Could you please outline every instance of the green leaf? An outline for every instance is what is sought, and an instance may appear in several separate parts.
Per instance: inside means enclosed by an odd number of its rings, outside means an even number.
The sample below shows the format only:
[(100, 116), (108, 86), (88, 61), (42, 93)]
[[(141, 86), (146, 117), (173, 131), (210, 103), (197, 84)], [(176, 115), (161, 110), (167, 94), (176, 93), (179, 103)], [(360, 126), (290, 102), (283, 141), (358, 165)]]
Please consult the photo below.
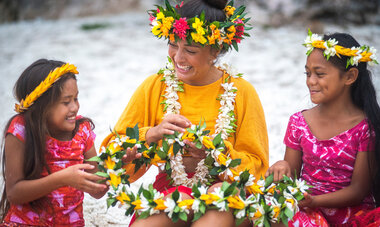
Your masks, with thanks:
[(206, 207), (202, 202), (199, 206), (199, 209), (202, 214), (204, 214), (206, 211)]
[(273, 174), (269, 175), (265, 180), (265, 187), (267, 187), (273, 183), (274, 178)]
[(184, 221), (186, 222), (188, 217), (187, 216), (185, 212), (180, 212), (179, 214), (179, 218)]
[(98, 163), (102, 161), (102, 159), (98, 156), (94, 156), (91, 158), (86, 160), (86, 161), (91, 162), (98, 162)]
[(126, 130), (126, 135), (131, 139), (135, 139), (135, 133), (133, 128), (128, 127)]
[(215, 146), (219, 145), (222, 140), (221, 135), (221, 133), (219, 133), (219, 135), (218, 133), (216, 137), (215, 135), (215, 138), (213, 140), (213, 145)]
[(139, 215), (138, 219), (144, 219), (150, 216), (149, 211), (150, 210), (146, 211), (142, 213), (140, 214), (142, 215)]
[(197, 141), (196, 146), (196, 148), (201, 149), (202, 149), (203, 145), (200, 141)]
[(109, 178), (109, 175), (107, 173), (101, 172), (96, 172), (95, 175), (102, 177)]
[(292, 219), (292, 218), (294, 214), (290, 209), (286, 207), (284, 211), (285, 215), (290, 219)]
[(203, 214), (200, 212), (196, 212), (194, 215), (194, 217), (192, 221), (193, 222), (194, 222), (200, 218), (200, 216), (201, 218)]
[(134, 125), (135, 138), (138, 142), (139, 139), (139, 130), (138, 123), (136, 123), (135, 127)]
[(114, 198), (107, 198), (106, 202), (107, 200), (107, 209), (112, 206), (113, 207), (116, 203), (118, 201)]
[(235, 167), (241, 164), (241, 159), (234, 159), (230, 162), (229, 166), (231, 167)]
[(172, 198), (175, 202), (178, 201), (180, 193), (179, 192), (177, 188), (172, 194)]
[(143, 194), (144, 196), (147, 200), (151, 200), (152, 198), (152, 197), (151, 193), (147, 190), (143, 190)]
[(237, 219), (235, 220), (236, 226), (238, 226), (243, 223), (243, 220), (244, 222), (245, 218), (239, 218), (241, 219)]
[(234, 40), (233, 39), (232, 44), (233, 46), (236, 51), (238, 52), (239, 49), (238, 46), (237, 42)]

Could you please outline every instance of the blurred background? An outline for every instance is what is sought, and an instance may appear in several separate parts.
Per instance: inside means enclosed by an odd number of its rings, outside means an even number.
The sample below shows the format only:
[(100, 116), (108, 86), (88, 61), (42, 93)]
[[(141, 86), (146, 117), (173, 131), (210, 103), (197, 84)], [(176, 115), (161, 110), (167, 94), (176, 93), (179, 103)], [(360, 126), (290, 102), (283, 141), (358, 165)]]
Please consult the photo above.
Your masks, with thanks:
[[(95, 145), (98, 151), (101, 141), (110, 131), (128, 102), (132, 94), (143, 80), (166, 65), (167, 43), (154, 37), (150, 31), (147, 10), (154, 9), (154, 4), (162, 4), (162, 0), (0, 0), (0, 125), (1, 135), (6, 123), (14, 113), (15, 100), (12, 93), (13, 85), (24, 69), (38, 59), (43, 58), (65, 61), (76, 65), (79, 71), (78, 80), (80, 108), (79, 114), (92, 118), (96, 126), (95, 131), (97, 135)], [(283, 157), (285, 148), (282, 142), (289, 116), (297, 111), (313, 107), (305, 83), (304, 69), (306, 58), (305, 49), (302, 45), (309, 27), (315, 33), (345, 32), (353, 35), (360, 43), (380, 48), (380, 0), (234, 0), (237, 5), (246, 4), (253, 29), (249, 32), (251, 36), (239, 45), (239, 52), (234, 51), (226, 54), (220, 61), (229, 63), (243, 73), (245, 79), (254, 85), (260, 97), (264, 109), (268, 131), (270, 165)], [(105, 197), (99, 200), (93, 199), (86, 194), (84, 204), (84, 214), (87, 226), (127, 226), (129, 218), (124, 216), (124, 212), (116, 207), (107, 209)], [(136, 189), (142, 183), (153, 182), (157, 169), (151, 168), (148, 173), (131, 186)], [(378, 96), (380, 98), (380, 66), (370, 67)]]

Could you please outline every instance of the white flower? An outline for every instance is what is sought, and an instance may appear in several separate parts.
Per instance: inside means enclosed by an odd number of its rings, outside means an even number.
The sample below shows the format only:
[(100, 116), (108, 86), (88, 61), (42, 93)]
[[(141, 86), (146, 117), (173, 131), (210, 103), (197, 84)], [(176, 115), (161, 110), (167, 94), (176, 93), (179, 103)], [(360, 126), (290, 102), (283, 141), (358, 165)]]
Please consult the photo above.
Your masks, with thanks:
[(167, 213), (168, 213), (168, 217), (171, 218), (173, 213), (176, 206), (176, 204), (174, 200), (170, 198), (167, 198), (164, 202), (164, 204), (167, 208), (163, 211)]
[(313, 35), (308, 35), (305, 40), (304, 43), (305, 47), (306, 45), (307, 51), (313, 50), (312, 49), (314, 48), (312, 44), (313, 42), (322, 40), (322, 37), (316, 34), (311, 34)]
[(336, 52), (335, 47), (338, 43), (335, 39), (330, 39), (326, 41), (325, 40), (324, 45), (326, 49), (324, 50), (324, 54), (327, 56), (335, 56)]
[(305, 191), (309, 189), (309, 187), (310, 186), (306, 185), (306, 181), (300, 179), (296, 179), (296, 185), (299, 190), (303, 193), (307, 192)]
[(196, 199), (194, 199), (194, 201), (192, 205), (192, 207), (191, 207), (194, 212), (199, 212), (199, 210), (200, 200)]
[(352, 56), (350, 60), (351, 64), (352, 65), (354, 66), (355, 65), (357, 66), (359, 62), (359, 61), (362, 57), (361, 53), (363, 52), (361, 48), (359, 47), (352, 47), (351, 50), (357, 50), (356, 55), (357, 56)]
[(245, 209), (241, 209), (243, 210), (239, 210), (236, 214), (235, 217), (238, 219), (245, 217), (246, 211)]
[(286, 206), (288, 208), (294, 212), (295, 213), (299, 210), (298, 205), (298, 203), (296, 199), (290, 194), (285, 191), (284, 192), (285, 201), (284, 203)]
[(295, 194), (299, 191), (297, 187), (288, 186), (287, 188), (293, 196)]

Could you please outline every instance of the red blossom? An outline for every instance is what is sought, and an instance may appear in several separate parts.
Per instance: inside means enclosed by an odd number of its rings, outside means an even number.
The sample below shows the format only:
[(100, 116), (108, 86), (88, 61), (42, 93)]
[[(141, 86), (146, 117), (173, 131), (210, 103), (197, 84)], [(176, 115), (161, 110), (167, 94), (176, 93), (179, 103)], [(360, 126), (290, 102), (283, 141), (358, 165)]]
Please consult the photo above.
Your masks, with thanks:
[[(236, 35), (235, 33), (236, 37), (233, 39), (236, 40), (237, 43), (240, 43), (241, 39), (242, 36), (243, 38), (244, 32), (244, 26), (242, 25), (238, 25), (234, 27), (236, 27)], [(236, 24), (244, 24), (244, 22), (240, 19), (238, 19), (233, 22)]]
[(177, 10), (178, 9), (182, 7), (184, 3), (183, 0), (181, 3), (176, 5)]
[(180, 18), (180, 19), (175, 21), (173, 25), (174, 30), (173, 30), (176, 35), (183, 40), (187, 39), (186, 38), (186, 30), (190, 28), (187, 23), (186, 18)]

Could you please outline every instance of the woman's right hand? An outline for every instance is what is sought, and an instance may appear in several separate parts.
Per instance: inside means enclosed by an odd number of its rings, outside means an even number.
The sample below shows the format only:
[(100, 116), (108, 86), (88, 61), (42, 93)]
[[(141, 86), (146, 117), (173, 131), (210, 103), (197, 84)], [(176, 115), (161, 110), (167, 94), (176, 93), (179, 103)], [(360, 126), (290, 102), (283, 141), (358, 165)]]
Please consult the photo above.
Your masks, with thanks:
[(107, 186), (104, 184), (96, 183), (102, 180), (104, 180), (104, 178), (91, 173), (86, 172), (85, 170), (90, 170), (95, 168), (93, 165), (89, 164), (77, 164), (68, 167), (60, 171), (58, 171), (62, 174), (64, 186), (70, 186), (82, 191), (90, 194), (94, 194), (107, 189)]
[(185, 132), (186, 128), (190, 127), (191, 126), (191, 122), (185, 117), (181, 115), (177, 114), (168, 114), (163, 120), (160, 124), (148, 130), (146, 134), (146, 142), (149, 144), (153, 142), (157, 142), (162, 139), (164, 135), (172, 135), (176, 131), (180, 133)]
[(265, 177), (267, 177), (272, 174), (274, 175), (274, 181), (278, 181), (282, 179), (284, 175), (291, 177), (291, 170), (290, 166), (288, 162), (284, 160), (279, 160), (281, 161), (278, 161), (270, 167), (267, 171), (265, 175)]

